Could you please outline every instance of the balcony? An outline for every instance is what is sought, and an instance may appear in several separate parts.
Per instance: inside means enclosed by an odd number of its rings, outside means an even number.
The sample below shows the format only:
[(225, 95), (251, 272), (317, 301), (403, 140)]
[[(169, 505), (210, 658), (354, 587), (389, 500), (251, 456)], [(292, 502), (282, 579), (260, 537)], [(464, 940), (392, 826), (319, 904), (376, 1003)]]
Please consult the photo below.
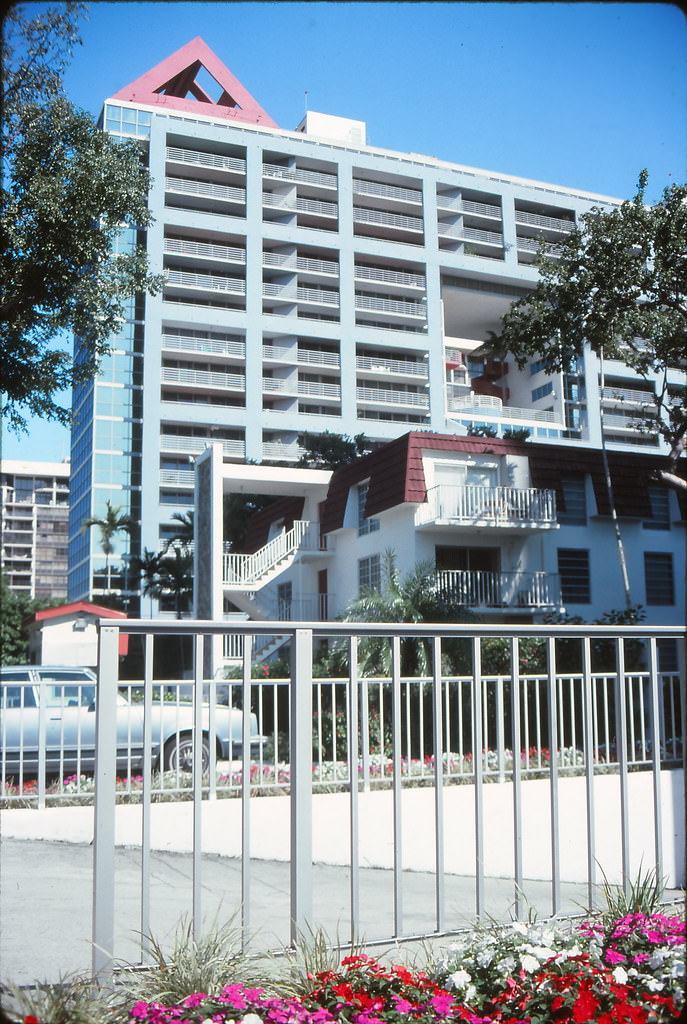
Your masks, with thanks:
[(202, 209), (212, 209), (219, 203), (245, 207), (246, 199), (245, 189), (192, 179), (165, 177), (165, 191), (169, 194), (198, 199), (198, 207)]
[(384, 183), (354, 178), (353, 183), (353, 190), (355, 194), (387, 199), (402, 203), (408, 203), (421, 206), (423, 199), (421, 190), (392, 185)]
[(193, 370), (169, 367), (163, 367), (161, 371), (161, 383), (170, 384), (206, 389), (216, 389), (245, 392), (245, 379), (243, 375), (203, 370)]
[(224, 356), (243, 360), (245, 356), (245, 342), (216, 339), (190, 338), (176, 335), (162, 334), (162, 346), (163, 350), (211, 354), (217, 356)]
[(366, 281), (399, 287), (405, 289), (425, 289), (425, 277), (419, 274), (386, 269), (378, 267), (371, 267), (356, 265), (354, 273), (355, 281)]
[(418, 234), (423, 234), (423, 219), (416, 217), (386, 212), (384, 211), (364, 208), (354, 207), (353, 212), (353, 219), (358, 224), (366, 224), (377, 227)]
[(437, 207), (440, 209), (445, 209), (468, 215), (501, 221), (502, 217), (502, 212), (499, 206), (457, 198), (452, 198), (440, 195), (437, 195)]
[(264, 441), (262, 448), (263, 459), (277, 461), (297, 462), (305, 453), (305, 449), (296, 443), (289, 443), (269, 441)]
[(163, 250), (164, 254), (187, 256), (209, 260), (245, 265), (246, 259), (245, 249), (226, 245), (185, 239), (168, 237), (164, 239)]
[(297, 167), (287, 167), (266, 163), (263, 166), (263, 176), (265, 177), (312, 185), (333, 190), (337, 190), (337, 179), (336, 175), (323, 172), (319, 172)]
[(185, 470), (169, 470), (161, 469), (159, 482), (161, 486), (185, 487), (194, 488), (195, 474), (193, 469)]
[(639, 410), (651, 409), (655, 409), (655, 403), (653, 394), (643, 390), (624, 387), (607, 386), (602, 389), (601, 396), (604, 406), (619, 408), (625, 408), (632, 406)]
[(386, 314), (393, 317), (399, 317), (403, 319), (410, 318), (416, 320), (426, 320), (427, 314), (425, 302), (409, 302), (393, 299), (382, 298), (375, 296), (363, 295), (356, 293), (355, 298), (355, 310), (369, 311)]
[(405, 410), (409, 408), (425, 412), (429, 412), (429, 398), (427, 394), (398, 390), (375, 388), (363, 385), (356, 388), (356, 400), (361, 405), (386, 408), (391, 406), (401, 408)]
[(549, 242), (544, 238), (538, 239), (518, 236), (516, 246), (518, 251), (529, 253), (536, 255), (543, 249), (547, 256), (557, 257), (561, 255), (562, 250), (561, 246)]
[(206, 438), (182, 435), (167, 435), (163, 434), (160, 439), (160, 451), (193, 455), (201, 454), (207, 447), (214, 443), (221, 444), (224, 456), (245, 458), (245, 441), (237, 439), (216, 439), (212, 437)]
[(502, 400), (494, 396), (471, 394), (464, 396), (452, 393), (452, 385), (447, 386), (447, 414), (453, 418), (462, 419), (472, 419), (476, 418), (501, 424), (548, 426), (555, 429), (563, 429), (564, 425), (557, 414), (550, 411), (531, 408), (521, 408), (502, 404)]
[(525, 530), (557, 529), (555, 491), (525, 488), (441, 484), (428, 489), (425, 503), (419, 506), (416, 515), (417, 526), (456, 526), (478, 528), (486, 527), (520, 531)]
[(356, 368), (371, 376), (380, 376), (384, 378), (408, 378), (419, 378), (426, 381), (428, 377), (428, 367), (426, 362), (396, 359), (372, 356), (356, 356)]
[(245, 280), (238, 278), (169, 269), (165, 271), (166, 276), (165, 289), (170, 288), (215, 294), (224, 294), (240, 296), (244, 296), (246, 289)]
[(275, 346), (263, 345), (263, 362), (285, 362), (292, 365), (296, 363), (311, 366), (340, 368), (340, 358), (339, 353), (335, 352), (304, 349), (282, 348)]
[(563, 233), (570, 233), (574, 228), (576, 224), (572, 220), (550, 217), (532, 213), (516, 210), (515, 213), (515, 220), (517, 224), (523, 224), (540, 227), (547, 230)]
[(561, 606), (559, 581), (557, 576), (541, 572), (524, 573), (459, 570), (441, 570), (436, 573), (436, 582), (439, 593), (449, 603), (471, 608), (506, 608), (516, 610), (551, 610)]
[(327, 276), (338, 277), (339, 271), (338, 263), (331, 261), (280, 253), (267, 252), (263, 253), (263, 265), (294, 272), (299, 271)]
[(166, 161), (186, 165), (228, 171), (234, 171), (245, 175), (245, 160), (235, 157), (224, 156), (177, 147), (166, 147)]
[(336, 203), (326, 202), (298, 197), (294, 198), (274, 193), (263, 193), (263, 206), (289, 214), (298, 212), (333, 218), (338, 216), (338, 207)]
[(273, 378), (263, 378), (263, 392), (270, 394), (282, 394), (286, 396), (312, 397), (339, 402), (341, 398), (341, 389), (340, 384), (305, 381), (300, 380), (296, 381)]

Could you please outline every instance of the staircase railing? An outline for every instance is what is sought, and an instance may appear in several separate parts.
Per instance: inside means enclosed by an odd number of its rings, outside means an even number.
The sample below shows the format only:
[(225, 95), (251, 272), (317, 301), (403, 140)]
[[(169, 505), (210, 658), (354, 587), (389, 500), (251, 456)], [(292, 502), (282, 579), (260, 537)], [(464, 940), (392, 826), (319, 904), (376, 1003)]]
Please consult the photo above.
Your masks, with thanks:
[(223, 581), (225, 585), (235, 585), (253, 588), (284, 560), (290, 557), (300, 550), (321, 550), (325, 546), (320, 537), (320, 523), (296, 520), (290, 530), (281, 533), (253, 554), (240, 554), (228, 553), (223, 556)]

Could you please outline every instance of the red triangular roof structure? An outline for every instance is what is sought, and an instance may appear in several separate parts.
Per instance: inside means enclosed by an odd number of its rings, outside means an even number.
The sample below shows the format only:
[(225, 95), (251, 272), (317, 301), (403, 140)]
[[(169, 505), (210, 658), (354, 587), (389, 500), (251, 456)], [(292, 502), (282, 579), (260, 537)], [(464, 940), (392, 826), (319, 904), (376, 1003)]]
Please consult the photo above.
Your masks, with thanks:
[[(193, 113), (201, 113), (228, 120), (276, 128), (276, 124), (199, 36), (197, 37), (140, 77), (114, 94), (111, 99), (125, 101)], [(223, 91), (218, 100), (214, 101), (196, 78), (202, 67)]]

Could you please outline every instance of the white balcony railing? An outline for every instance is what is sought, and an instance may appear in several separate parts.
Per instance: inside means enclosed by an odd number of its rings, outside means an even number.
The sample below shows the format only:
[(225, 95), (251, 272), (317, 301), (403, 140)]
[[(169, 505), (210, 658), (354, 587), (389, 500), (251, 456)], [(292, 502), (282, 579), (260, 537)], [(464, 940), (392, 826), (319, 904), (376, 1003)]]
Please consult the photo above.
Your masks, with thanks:
[(353, 212), (354, 221), (361, 223), (367, 223), (372, 225), (389, 227), (416, 232), (423, 232), (423, 222), (420, 218), (364, 208), (354, 207)]
[(558, 419), (555, 413), (548, 410), (540, 410), (532, 408), (521, 408), (502, 404), (502, 400), (495, 396), (477, 395), (473, 393), (466, 396), (455, 395), (451, 394), (451, 386), (449, 384), (447, 398), (447, 411), (451, 414), (471, 417), (476, 415), (488, 419), (518, 422), (557, 423)]
[(365, 280), (380, 283), (384, 283), (408, 287), (424, 289), (425, 285), (425, 280), (423, 275), (385, 269), (385, 268), (355, 265), (354, 276), (356, 280)]
[(654, 396), (648, 392), (638, 389), (611, 386), (603, 387), (601, 396), (604, 404), (608, 406), (614, 406), (622, 405), (626, 407), (632, 405), (641, 408), (655, 408)]
[(291, 349), (275, 346), (263, 345), (263, 359), (285, 361), (292, 363), (333, 367), (339, 368), (340, 364), (340, 357), (338, 353), (326, 351), (299, 349), (295, 352)]
[(557, 256), (562, 252), (561, 246), (548, 242), (543, 239), (536, 239), (517, 236), (517, 249), (522, 251), (538, 253), (543, 249), (546, 255)]
[(446, 601), (467, 607), (487, 607), (533, 609), (557, 608), (561, 603), (558, 577), (544, 572), (504, 572), (457, 570), (443, 570), (436, 573), (437, 588)]
[(297, 297), (298, 301), (313, 304), (333, 306), (339, 307), (339, 296), (338, 292), (331, 290), (302, 287), (297, 287)]
[(190, 488), (194, 487), (195, 475), (193, 469), (185, 470), (169, 470), (161, 469), (159, 481), (160, 485), (189, 487)]
[(288, 462), (298, 461), (305, 452), (305, 449), (296, 443), (272, 442), (263, 442), (262, 451), (264, 459), (275, 460), (290, 461)]
[(285, 270), (309, 272), (331, 276), (338, 276), (339, 270), (338, 262), (330, 261), (281, 253), (265, 252), (263, 256), (263, 265), (281, 268)]
[(245, 388), (245, 379), (243, 375), (201, 370), (189, 370), (181, 368), (163, 367), (161, 371), (161, 380), (163, 384), (174, 384), (205, 388), (218, 388), (244, 392)]
[(263, 193), (263, 205), (270, 208), (281, 209), (286, 213), (301, 212), (315, 214), (335, 218), (338, 213), (338, 208), (336, 203), (325, 202), (298, 197), (294, 200), (290, 197), (272, 193)]
[(549, 217), (533, 213), (515, 210), (515, 219), (516, 223), (532, 225), (537, 226), (551, 230), (568, 233), (574, 229), (575, 225), (574, 221), (566, 219)]
[(285, 167), (265, 162), (263, 166), (263, 175), (267, 177), (308, 184), (313, 184), (318, 186), (335, 190), (337, 186), (337, 175), (294, 167)]
[(237, 157), (231, 157), (177, 147), (166, 147), (166, 159), (172, 162), (215, 169), (236, 171), (240, 173), (245, 173), (245, 160)]
[(436, 523), (487, 524), (492, 526), (553, 527), (557, 526), (555, 494), (553, 490), (496, 486), (466, 486), (442, 484), (428, 489), (426, 502), (417, 509), (417, 523)]
[(206, 182), (193, 179), (184, 179), (173, 177), (165, 177), (165, 191), (181, 194), (213, 199), (245, 205), (246, 199), (245, 189)]
[(429, 410), (429, 397), (425, 394), (410, 392), (399, 390), (373, 388), (359, 385), (356, 389), (356, 398), (358, 402), (377, 405), (411, 407), (425, 410)]
[(406, 375), (428, 379), (428, 368), (427, 363), (408, 360), (391, 359), (380, 357), (356, 356), (356, 369), (365, 371), (377, 373)]
[(355, 305), (357, 309), (387, 313), (393, 315), (405, 317), (409, 316), (421, 319), (426, 319), (427, 311), (424, 301), (415, 303), (392, 299), (384, 299), (373, 296), (363, 295), (356, 293), (355, 298)]
[(165, 452), (185, 453), (191, 455), (201, 454), (207, 447), (214, 443), (222, 444), (223, 454), (232, 456), (245, 457), (245, 441), (237, 439), (217, 439), (210, 437), (206, 438), (183, 435), (167, 435), (163, 434), (160, 439), (160, 451)]
[(360, 179), (354, 178), (353, 183), (354, 192), (361, 195), (375, 196), (392, 199), (403, 202), (408, 202), (419, 205), (422, 204), (422, 190), (413, 189)]
[(234, 263), (245, 264), (246, 258), (245, 249), (231, 246), (192, 240), (175, 238), (164, 238), (163, 248), (164, 254), (187, 255)]
[(175, 270), (166, 270), (166, 285), (187, 288), (209, 292), (219, 292), (238, 295), (244, 295), (246, 290), (245, 280), (237, 278)]
[(245, 359), (245, 343), (237, 341), (206, 339), (200, 338), (190, 338), (182, 336), (169, 334), (162, 334), (162, 348), (170, 350), (205, 353), (221, 356), (233, 356)]

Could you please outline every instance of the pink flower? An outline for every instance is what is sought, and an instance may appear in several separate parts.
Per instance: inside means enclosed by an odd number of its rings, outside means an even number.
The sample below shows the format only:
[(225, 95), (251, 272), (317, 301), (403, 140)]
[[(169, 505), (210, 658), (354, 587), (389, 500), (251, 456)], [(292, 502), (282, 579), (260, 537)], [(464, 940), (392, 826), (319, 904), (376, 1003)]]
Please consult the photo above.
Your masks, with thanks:
[(440, 1015), (444, 1015), (448, 1014), (453, 1004), (453, 997), (448, 993), (438, 992), (440, 993), (435, 994), (430, 1001), (431, 1004)]
[(149, 1009), (149, 1004), (140, 1001), (133, 1006), (130, 1012), (131, 1017), (141, 1020), (145, 1019), (148, 1015)]
[(606, 950), (605, 959), (610, 964), (616, 964), (621, 963), (626, 961), (626, 956), (613, 949)]

